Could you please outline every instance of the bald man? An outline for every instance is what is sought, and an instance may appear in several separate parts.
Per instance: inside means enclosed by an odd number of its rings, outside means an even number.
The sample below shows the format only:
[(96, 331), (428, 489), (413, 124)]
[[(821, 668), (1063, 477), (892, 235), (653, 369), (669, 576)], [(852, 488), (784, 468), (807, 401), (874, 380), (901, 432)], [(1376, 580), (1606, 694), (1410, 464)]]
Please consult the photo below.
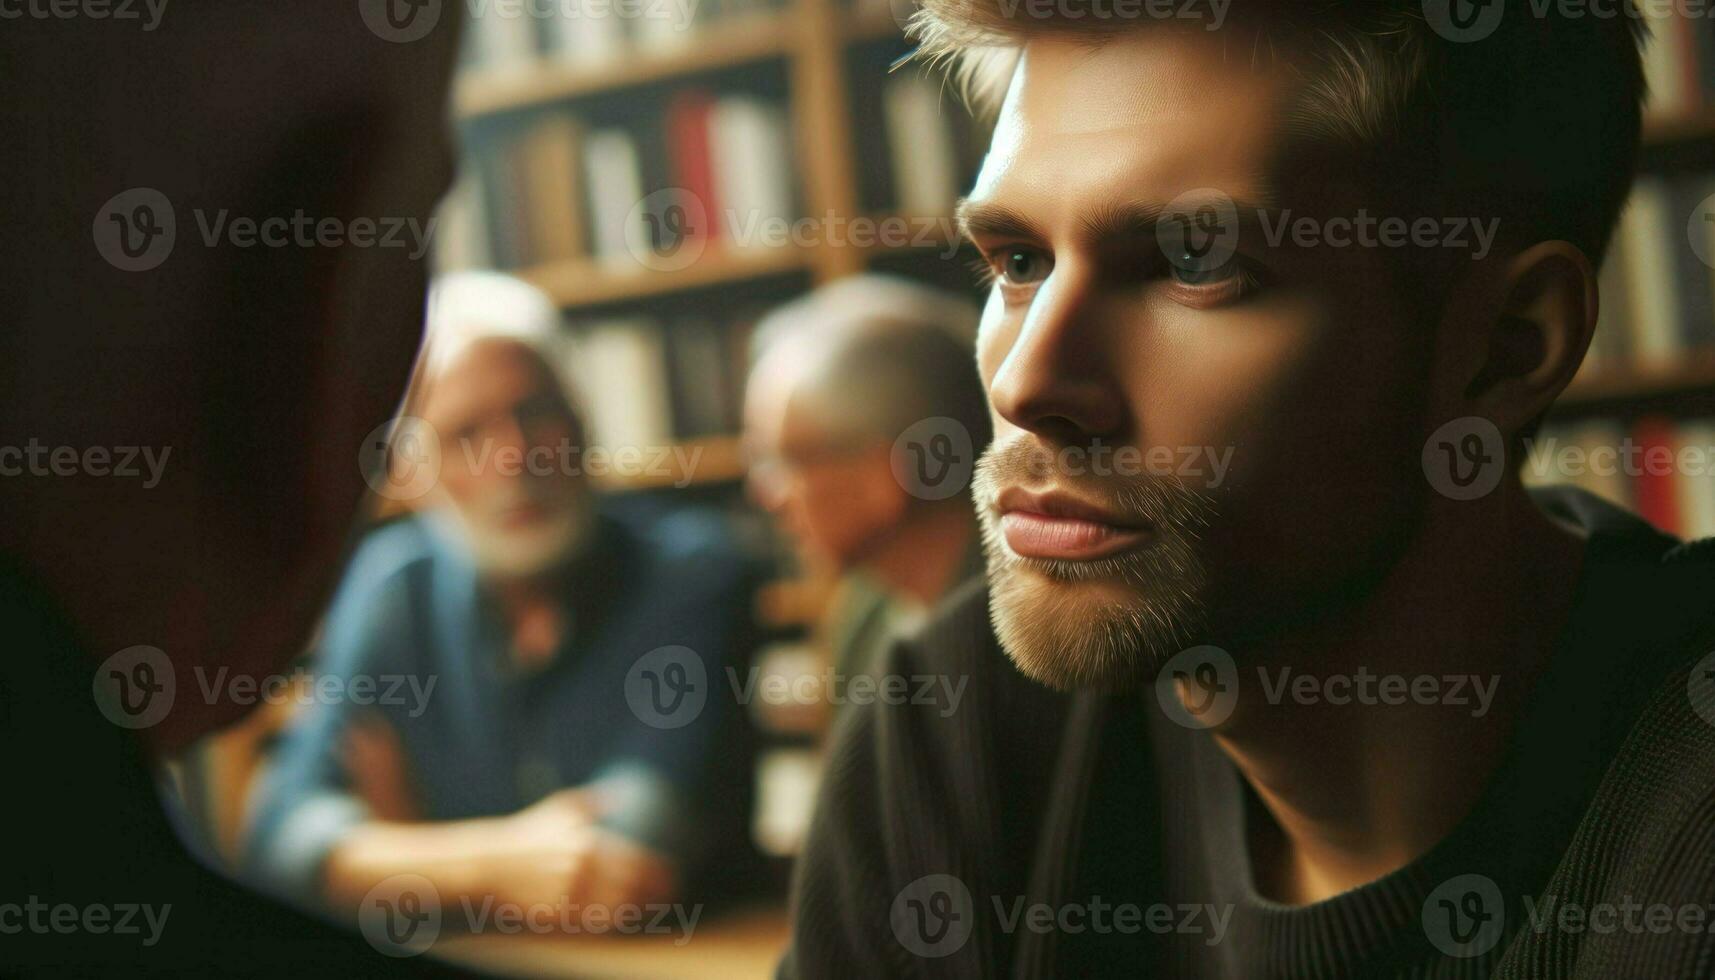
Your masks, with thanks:
[(746, 390), (745, 439), (751, 463), (747, 485), (752, 499), (773, 515), (809, 565), (848, 575), (848, 600), (839, 611), (835, 654), (840, 668), (860, 673), (893, 633), (918, 618), (950, 588), (981, 568), (976, 529), (967, 491), (975, 456), (988, 441), (988, 415), (971, 348), (977, 313), (967, 301), (906, 280), (882, 275), (862, 275), (838, 281), (778, 310), (758, 325), (756, 357)]
[(556, 371), (557, 313), (546, 298), (521, 282), (492, 274), (466, 274), (440, 284), (432, 296), (427, 368), (410, 434), (432, 479), (407, 470), (381, 491), (421, 497), (420, 513), (375, 531), (357, 551), (323, 632), (318, 669), (343, 687), (363, 684), (418, 693), (367, 706), (342, 698), (314, 704), (290, 730), (260, 797), (249, 854), (258, 873), (290, 893), (346, 911), (394, 875), (415, 874), (431, 882), (446, 909), (480, 909), (487, 900), (522, 908), (665, 906), (682, 896), (681, 881), (745, 842), (746, 749), (731, 698), (673, 704), (670, 691), (657, 703), (635, 682), (676, 670), (716, 680), (743, 652), (750, 570), (718, 519), (692, 510), (642, 516), (592, 489), (583, 471), (583, 428)]

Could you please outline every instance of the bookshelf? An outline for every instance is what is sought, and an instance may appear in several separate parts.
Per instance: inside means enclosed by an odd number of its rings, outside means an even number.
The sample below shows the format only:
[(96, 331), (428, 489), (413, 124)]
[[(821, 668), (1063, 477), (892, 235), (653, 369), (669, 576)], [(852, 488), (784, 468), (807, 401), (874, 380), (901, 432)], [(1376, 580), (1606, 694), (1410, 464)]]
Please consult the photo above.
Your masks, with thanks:
[[(930, 234), (862, 245), (821, 241), (770, 248), (707, 248), (688, 262), (663, 268), (586, 248), (523, 262), (492, 262), (544, 288), (574, 323), (586, 317), (660, 316), (671, 338), (674, 318), (735, 302), (758, 312), (815, 285), (865, 269), (886, 269), (952, 286), (966, 282), (947, 220), (952, 201), (927, 207), (904, 201), (901, 174), (877, 184), (876, 173), (889, 169), (891, 111), (875, 80), (891, 81), (918, 69), (885, 69), (908, 49), (892, 6), (883, 0), (704, 0), (694, 23), (668, 44), (619, 43), (601, 57), (566, 59), (540, 36), (528, 50), (511, 24), (510, 57), (461, 70), (452, 106), (469, 144), (479, 146), (540, 116), (564, 111), (590, 120), (589, 127), (611, 126), (629, 111), (645, 116), (684, 92), (757, 92), (774, 102), (785, 127), (792, 215), (922, 228), (939, 221)], [(1639, 313), (1657, 316), (1614, 291), (1603, 320), (1601, 349), (1567, 390), (1550, 422), (1606, 417), (1628, 421), (1646, 413), (1703, 414), (1715, 409), (1715, 322), (1707, 346), (1681, 342), (1695, 327), (1656, 323), (1654, 339), (1637, 339)], [(1663, 195), (1665, 182), (1715, 174), (1715, 44), (1694, 35), (1696, 24), (1668, 21), (1655, 28), (1663, 39), (1645, 59), (1659, 104), (1645, 117), (1642, 197)], [(743, 475), (736, 436), (725, 429), (673, 435), (674, 444), (706, 451), (690, 482), (726, 485)], [(957, 190), (969, 185), (985, 137), (948, 98), (942, 109), (957, 152)], [(626, 480), (619, 486), (651, 489), (681, 482), (679, 475)], [(1711, 308), (1695, 304), (1668, 312), (1673, 317), (1709, 317)], [(1686, 195), (1677, 191), (1665, 213), (1682, 218)], [(1651, 230), (1651, 235), (1678, 234), (1677, 251), (1687, 251), (1682, 229)], [(1674, 253), (1679, 281), (1692, 268)], [(1619, 237), (1641, 238), (1634, 226)], [(1704, 289), (1715, 307), (1715, 284)], [(639, 156), (661, 150), (640, 145)], [(472, 23), (473, 34), (493, 25)], [(729, 378), (727, 401), (737, 396)]]
[(786, 56), (793, 49), (796, 20), (790, 11), (743, 16), (710, 25), (685, 49), (651, 54), (588, 67), (545, 63), (521, 66), (473, 69), (461, 74), (454, 88), (455, 117), (468, 121), (499, 113), (524, 110), (556, 101), (594, 96)]
[(670, 272), (649, 270), (633, 265), (604, 264), (584, 259), (565, 260), (519, 270), (520, 276), (547, 292), (563, 308), (570, 309), (645, 300), (670, 294), (810, 270), (808, 259), (796, 249), (782, 248), (737, 255), (708, 255), (686, 268)]
[(1562, 395), (1559, 406), (1572, 410), (1597, 407), (1614, 403), (1667, 398), (1683, 393), (1715, 391), (1715, 352), (1702, 351), (1686, 355), (1680, 362), (1594, 371), (1575, 380)]
[[(878, 195), (874, 170), (892, 165), (881, 130), (896, 107), (877, 107), (879, 90), (853, 96), (853, 78), (897, 59), (908, 47), (886, 0), (701, 0), (689, 28), (676, 37), (633, 23), (598, 25), (496, 19), (495, 8), (473, 17), (451, 107), (466, 149), (465, 171), (477, 185), (457, 214), (443, 211), (443, 236), (480, 242), (441, 267), (499, 268), (538, 285), (561, 307), (575, 334), (587, 323), (653, 319), (652, 350), (674, 359), (680, 320), (702, 318), (730, 305), (744, 321), (820, 283), (879, 266), (944, 283), (969, 281), (941, 270), (956, 247), (949, 220), (953, 196), (975, 172), (975, 146), (940, 154), (963, 172), (940, 175), (948, 193), (892, 193), (903, 178), (884, 178)], [(593, 131), (629, 130), (639, 168), (678, 152), (674, 116), (686, 95), (704, 111), (736, 93), (765, 105), (778, 121), (785, 160), (772, 172), (791, 186), (790, 201), (767, 203), (759, 210), (794, 232), (802, 222), (819, 222), (822, 230), (773, 246), (740, 240), (736, 208), (726, 211), (725, 235), (715, 214), (703, 215), (710, 228), (684, 261), (654, 263), (638, 255), (635, 214), (601, 213), (601, 199), (625, 199), (666, 185), (689, 187), (682, 171), (645, 173), (637, 184), (599, 187), (587, 153)], [(608, 480), (613, 489), (730, 485), (743, 476), (735, 410), (742, 392), (733, 356), (704, 343), (701, 353), (681, 357), (662, 375), (675, 405), (643, 412), (650, 418), (673, 417), (672, 446), (704, 454), (693, 472)], [(551, 118), (581, 143), (538, 167), (516, 161), (531, 151), (532, 130)], [(684, 363), (726, 367), (720, 396), (685, 397), (684, 385), (698, 381)], [(572, 211), (577, 230), (565, 235), (543, 234), (535, 225), (544, 206)], [(685, 422), (679, 401), (720, 402), (724, 426)], [(941, 109), (948, 141), (973, 135), (949, 95)], [(855, 223), (888, 232), (849, 242), (828, 231)], [(558, 174), (571, 193), (536, 192), (541, 171)], [(590, 226), (627, 222), (630, 238), (603, 240)], [(568, 29), (604, 34), (591, 56), (588, 41), (568, 40)], [(660, 244), (659, 216), (642, 204), (652, 243)], [(708, 123), (707, 152), (718, 157), (718, 118)], [(914, 68), (880, 75), (887, 83), (921, 73)], [(748, 322), (730, 331), (734, 345), (748, 337)], [(496, 216), (496, 204), (526, 213), (509, 219)], [(639, 129), (666, 128), (668, 146)], [(927, 119), (919, 96), (913, 121)], [(629, 383), (632, 395), (654, 382)], [(706, 182), (694, 192), (701, 200), (710, 194)]]
[[(666, 294), (768, 277), (812, 268), (809, 258), (795, 249), (786, 248), (756, 254), (711, 256), (683, 270), (656, 273), (637, 266), (608, 266), (582, 259), (543, 263), (515, 271), (544, 290), (566, 309), (648, 299)], [(538, 78), (512, 79), (493, 83), (488, 79), (475, 79), (477, 92), (468, 96), (468, 104), (484, 106), (464, 114), (474, 116), (520, 108), (553, 98), (598, 92), (616, 83), (604, 73), (594, 73), (598, 81), (576, 86)], [(1645, 129), (1645, 146), (1661, 146), (1691, 142), (1715, 142), (1715, 111), (1692, 116), (1648, 119)], [(1677, 377), (1677, 372), (1641, 372), (1619, 387), (1648, 391), (1650, 376)], [(872, 222), (897, 221), (912, 222), (932, 217), (882, 213), (869, 215)], [(678, 66), (663, 73), (640, 72), (632, 78), (671, 78), (677, 73), (697, 70)], [(880, 244), (871, 247), (872, 254), (917, 247)], [(499, 101), (530, 89), (529, 97), (518, 96), (501, 108)], [(930, 243), (938, 248), (950, 244), (944, 234)], [(1568, 391), (1567, 398), (1579, 399), (1581, 385)], [(553, 97), (543, 97), (541, 93), (554, 86), (560, 86)], [(1593, 388), (1604, 391), (1612, 386), (1604, 379)], [(739, 60), (722, 58), (719, 63), (732, 64)], [(872, 32), (857, 32), (860, 37)]]

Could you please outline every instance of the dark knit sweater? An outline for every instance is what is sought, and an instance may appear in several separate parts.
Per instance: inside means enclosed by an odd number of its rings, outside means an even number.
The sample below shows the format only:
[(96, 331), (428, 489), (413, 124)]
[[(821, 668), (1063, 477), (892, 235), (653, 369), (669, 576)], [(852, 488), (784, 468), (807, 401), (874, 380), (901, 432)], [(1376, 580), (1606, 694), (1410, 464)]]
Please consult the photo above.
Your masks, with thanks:
[(1309, 906), (1285, 907), (1256, 894), (1244, 831), (1260, 805), (1209, 736), (1168, 723), (1152, 697), (1056, 694), (1023, 678), (997, 646), (980, 582), (958, 594), (923, 632), (893, 649), (887, 672), (970, 679), (962, 703), (875, 704), (843, 718), (794, 892), (794, 940), (780, 971), (784, 977), (1518, 977), (1715, 977), (1715, 722), (1715, 685), (1699, 662), (1715, 648), (1715, 545), (1680, 545), (1631, 516), (1577, 491), (1558, 489), (1540, 494), (1541, 505), (1588, 530), (1589, 545), (1570, 622), (1519, 718), (1507, 754), (1469, 815), (1430, 853), (1375, 882)]

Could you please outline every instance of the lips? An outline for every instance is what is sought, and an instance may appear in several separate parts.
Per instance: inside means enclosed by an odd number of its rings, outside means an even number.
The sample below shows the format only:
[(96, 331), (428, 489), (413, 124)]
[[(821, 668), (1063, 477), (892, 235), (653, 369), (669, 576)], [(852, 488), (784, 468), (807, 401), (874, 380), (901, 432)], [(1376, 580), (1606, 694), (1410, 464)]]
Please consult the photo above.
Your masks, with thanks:
[(1120, 515), (1094, 504), (1060, 492), (1036, 493), (1010, 488), (997, 497), (996, 507), (1000, 514), (999, 525), (1009, 548), (1022, 557), (1048, 560), (1085, 561), (1107, 557), (1145, 544), (1153, 534), (1149, 523)]

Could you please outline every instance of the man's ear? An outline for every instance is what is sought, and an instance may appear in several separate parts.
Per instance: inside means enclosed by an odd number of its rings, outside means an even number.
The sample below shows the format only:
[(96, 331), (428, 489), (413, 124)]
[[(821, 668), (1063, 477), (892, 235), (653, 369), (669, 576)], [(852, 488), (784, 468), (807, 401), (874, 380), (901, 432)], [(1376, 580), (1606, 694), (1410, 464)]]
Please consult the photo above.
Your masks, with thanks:
[(1464, 391), (1476, 414), (1492, 420), (1504, 433), (1516, 433), (1543, 414), (1576, 374), (1592, 338), (1598, 314), (1597, 273), (1582, 250), (1564, 240), (1536, 244), (1509, 260), (1499, 316), (1490, 329), (1481, 366)]

